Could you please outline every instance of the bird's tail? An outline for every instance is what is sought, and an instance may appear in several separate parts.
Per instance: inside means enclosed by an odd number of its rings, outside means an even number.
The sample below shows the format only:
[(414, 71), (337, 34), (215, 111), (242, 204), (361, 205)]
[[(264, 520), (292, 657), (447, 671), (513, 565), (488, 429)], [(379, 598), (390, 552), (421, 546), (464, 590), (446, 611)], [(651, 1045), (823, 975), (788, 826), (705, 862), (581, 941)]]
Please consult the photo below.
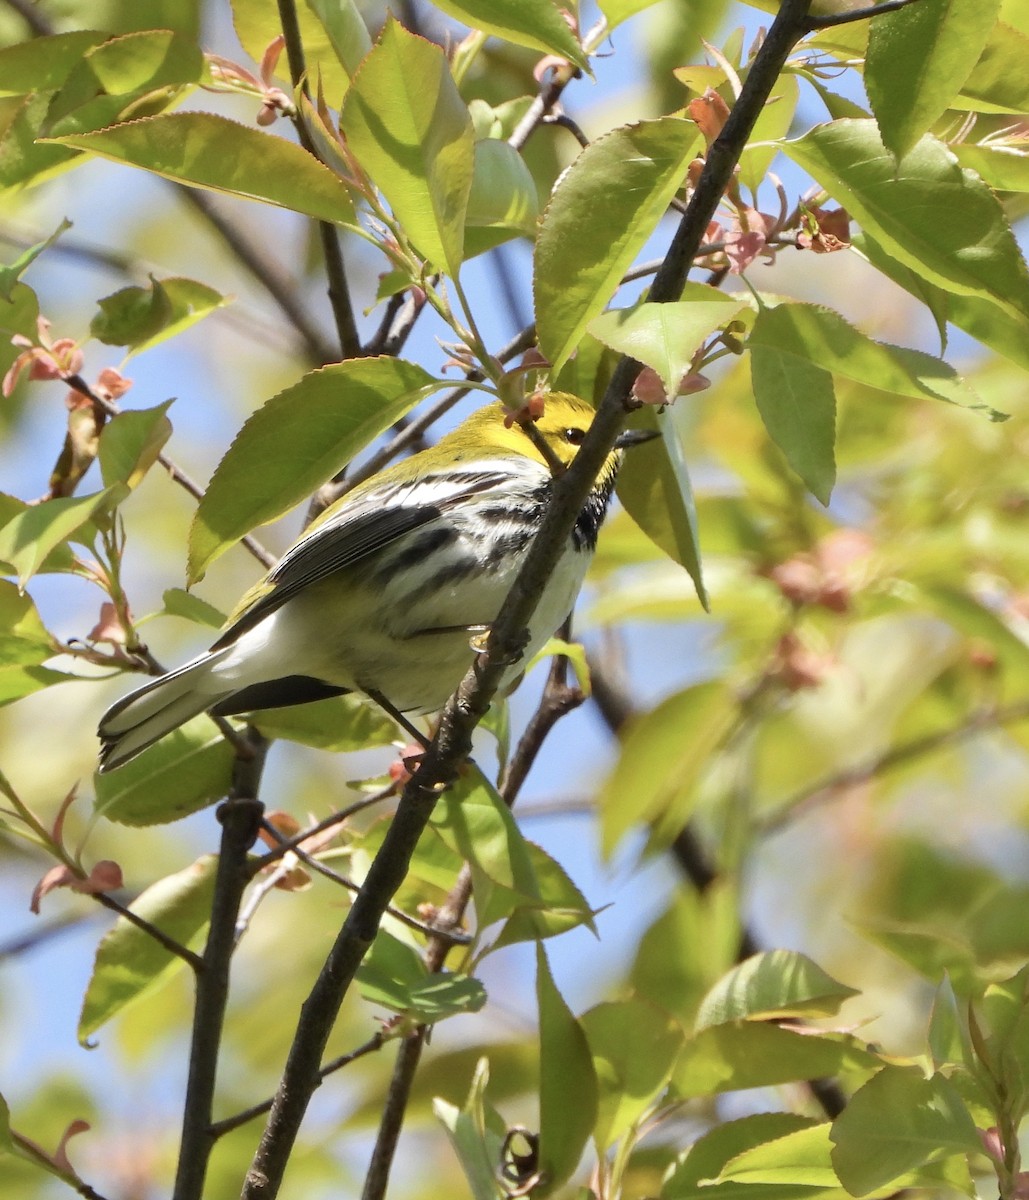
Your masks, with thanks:
[(222, 655), (207, 653), (178, 669), (151, 681), (121, 699), (109, 708), (100, 721), (98, 732), (101, 743), (99, 770), (103, 773), (123, 765), (156, 741), (215, 704), (232, 691), (232, 687), (219, 689), (213, 685), (211, 668)]

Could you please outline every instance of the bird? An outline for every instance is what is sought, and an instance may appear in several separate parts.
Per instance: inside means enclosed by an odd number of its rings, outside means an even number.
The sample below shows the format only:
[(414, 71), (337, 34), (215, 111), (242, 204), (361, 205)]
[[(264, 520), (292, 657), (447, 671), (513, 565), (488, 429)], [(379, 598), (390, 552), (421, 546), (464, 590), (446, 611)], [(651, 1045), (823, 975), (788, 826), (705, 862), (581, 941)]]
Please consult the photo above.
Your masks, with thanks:
[[(141, 686), (113, 704), (99, 721), (100, 772), (113, 771), (201, 712), (224, 717), (354, 692), (378, 701), (393, 714), (427, 714), (439, 710), (458, 686), (507, 596), (545, 514), (556, 477), (573, 460), (592, 423), (595, 409), (577, 396), (552, 391), (531, 428), (498, 401), (478, 409), (439, 442), (368, 478), (328, 507), (264, 577), (244, 595), (220, 636), (205, 653)], [(655, 436), (650, 431), (623, 431), (604, 462), (532, 617), (523, 660), (537, 651), (569, 615), (594, 551), (625, 448)], [(521, 659), (508, 668), (500, 687), (513, 687), (525, 666)]]

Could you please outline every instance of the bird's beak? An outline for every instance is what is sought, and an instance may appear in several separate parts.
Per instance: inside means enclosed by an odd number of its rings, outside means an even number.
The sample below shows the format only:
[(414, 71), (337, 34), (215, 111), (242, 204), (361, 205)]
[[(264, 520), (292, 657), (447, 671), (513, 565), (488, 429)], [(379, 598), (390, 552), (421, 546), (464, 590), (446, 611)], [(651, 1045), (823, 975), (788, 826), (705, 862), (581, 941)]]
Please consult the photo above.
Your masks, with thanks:
[(659, 430), (624, 430), (615, 441), (614, 445), (615, 449), (623, 449), (641, 444), (660, 436)]

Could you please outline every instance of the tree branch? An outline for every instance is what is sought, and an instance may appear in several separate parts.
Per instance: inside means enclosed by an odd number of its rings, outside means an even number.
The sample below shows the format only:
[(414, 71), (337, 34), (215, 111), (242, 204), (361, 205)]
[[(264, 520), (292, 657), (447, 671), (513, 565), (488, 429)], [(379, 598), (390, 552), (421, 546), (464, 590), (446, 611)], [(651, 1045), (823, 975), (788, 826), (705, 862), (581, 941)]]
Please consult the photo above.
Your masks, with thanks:
[(252, 728), (249, 733), (253, 754), (236, 759), (232, 791), (218, 813), (223, 827), (208, 936), (203, 957), (203, 969), (198, 976), (181, 1140), (173, 1200), (201, 1200), (209, 1157), (215, 1141), (211, 1128), (213, 1099), (220, 1046), (228, 997), (230, 965), (235, 942), (236, 925), (242, 897), (250, 878), (247, 868), (247, 855), (256, 837), (263, 807), (257, 797), (267, 743)]

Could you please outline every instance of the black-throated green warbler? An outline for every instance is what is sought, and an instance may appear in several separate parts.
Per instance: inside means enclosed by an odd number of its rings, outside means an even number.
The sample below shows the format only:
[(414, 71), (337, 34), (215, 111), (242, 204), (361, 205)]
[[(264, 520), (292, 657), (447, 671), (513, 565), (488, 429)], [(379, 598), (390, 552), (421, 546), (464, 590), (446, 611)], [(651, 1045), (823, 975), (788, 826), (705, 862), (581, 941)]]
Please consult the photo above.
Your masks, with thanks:
[[(101, 771), (113, 770), (203, 710), (223, 716), (309, 701), (352, 691), (383, 698), (399, 712), (427, 713), (441, 708), (465, 674), (476, 651), (470, 641), (496, 618), (546, 510), (554, 479), (552, 467), (525, 428), (507, 418), (500, 403), (477, 411), (437, 444), (368, 479), (325, 510), (261, 582), (245, 595), (223, 634), (205, 654), (147, 684), (115, 703), (100, 720)], [(537, 651), (570, 612), (593, 553), (621, 459), (621, 448), (651, 435), (626, 432), (606, 460), (533, 617), (525, 657)], [(557, 464), (570, 464), (593, 419), (593, 408), (571, 395), (551, 393), (534, 428)], [(512, 665), (504, 684), (514, 682), (525, 660)]]

